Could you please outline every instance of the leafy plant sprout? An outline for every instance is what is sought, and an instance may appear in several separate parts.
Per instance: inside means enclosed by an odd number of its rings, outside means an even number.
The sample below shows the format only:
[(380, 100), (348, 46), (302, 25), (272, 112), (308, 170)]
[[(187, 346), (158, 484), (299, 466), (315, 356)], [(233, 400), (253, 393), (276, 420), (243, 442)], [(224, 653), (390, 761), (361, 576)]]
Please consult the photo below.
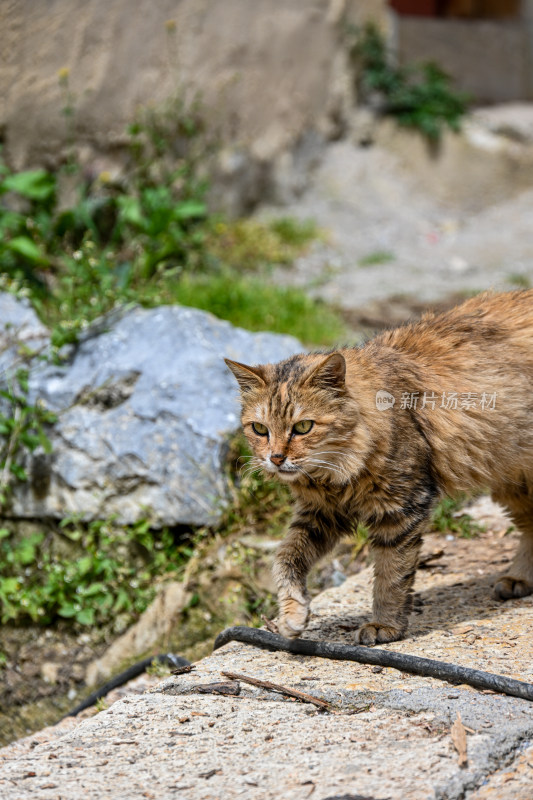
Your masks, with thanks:
[(362, 27), (348, 26), (347, 35), (349, 53), (358, 73), (357, 83), (358, 95), (367, 101), (373, 100), (383, 114), (393, 116), (400, 125), (417, 129), (432, 142), (438, 142), (445, 127), (457, 132), (468, 105), (468, 96), (454, 89), (452, 80), (436, 63), (428, 62), (417, 65), (400, 66), (395, 64), (393, 56), (387, 49), (384, 37), (374, 24), (370, 23)]

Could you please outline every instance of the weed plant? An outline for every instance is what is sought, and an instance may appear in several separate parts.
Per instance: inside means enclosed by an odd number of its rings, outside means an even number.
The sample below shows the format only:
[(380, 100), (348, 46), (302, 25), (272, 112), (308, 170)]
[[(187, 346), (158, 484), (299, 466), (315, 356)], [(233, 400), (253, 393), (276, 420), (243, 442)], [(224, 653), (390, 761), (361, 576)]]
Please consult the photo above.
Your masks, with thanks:
[(436, 142), (440, 139), (443, 130), (447, 127), (455, 131), (459, 130), (461, 120), (467, 109), (468, 96), (454, 89), (452, 79), (436, 64), (432, 62), (402, 66), (395, 64), (392, 54), (388, 52), (384, 37), (373, 23), (360, 28), (352, 26), (348, 29), (349, 52), (357, 72), (358, 94), (364, 101), (377, 100), (383, 113), (394, 117), (400, 125), (417, 129), (431, 141)]

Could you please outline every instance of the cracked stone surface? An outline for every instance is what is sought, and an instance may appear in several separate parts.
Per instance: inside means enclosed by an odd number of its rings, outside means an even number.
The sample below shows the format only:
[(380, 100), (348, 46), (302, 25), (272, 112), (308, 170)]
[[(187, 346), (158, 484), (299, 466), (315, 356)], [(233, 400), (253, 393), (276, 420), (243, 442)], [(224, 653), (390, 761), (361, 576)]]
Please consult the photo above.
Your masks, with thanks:
[[(380, 800), (530, 800), (533, 795), (533, 705), (527, 701), (367, 665), (272, 653), (232, 642), (196, 664), (192, 673), (165, 679), (143, 695), (127, 694), (105, 711), (79, 722), (73, 719), (0, 750), (0, 794), (4, 800), (102, 798), (185, 798), (192, 800), (241, 797), (271, 800), (361, 796)], [(490, 528), (474, 539), (427, 536), (416, 588), (423, 603), (421, 612), (411, 616), (409, 637), (387, 646), (390, 650), (450, 661), (533, 682), (532, 597), (501, 604), (492, 598), (490, 588), (511, 557), (518, 538), (499, 509), (482, 497), (469, 511)], [(315, 597), (307, 637), (353, 642), (353, 630), (370, 612), (371, 568), (366, 568)], [(241, 682), (239, 697), (199, 694), (198, 685), (224, 680), (223, 671), (231, 671), (283, 685), (329, 700), (333, 706), (332, 714)], [(468, 765), (461, 769), (449, 731), (459, 712), (466, 728)]]
[[(207, 313), (190, 308), (171, 306), (151, 310), (137, 309), (106, 319), (86, 334), (65, 365), (34, 364), (30, 376), (30, 401), (40, 400), (59, 417), (50, 434), (53, 449), (51, 457), (39, 453), (29, 466), (30, 481), (15, 488), (13, 516), (36, 518), (46, 517), (63, 518), (70, 514), (80, 514), (84, 519), (104, 519), (115, 513), (122, 522), (131, 523), (151, 512), (155, 525), (216, 523), (228, 493), (223, 468), (228, 436), (238, 430), (240, 407), (235, 381), (222, 361), (224, 356), (251, 363), (277, 361), (303, 349), (295, 338), (267, 333), (249, 333)], [(41, 344), (46, 333), (31, 310), (10, 296), (0, 295), (0, 310), (11, 311), (19, 338), (38, 337)], [(4, 332), (6, 359), (13, 361), (11, 338)]]

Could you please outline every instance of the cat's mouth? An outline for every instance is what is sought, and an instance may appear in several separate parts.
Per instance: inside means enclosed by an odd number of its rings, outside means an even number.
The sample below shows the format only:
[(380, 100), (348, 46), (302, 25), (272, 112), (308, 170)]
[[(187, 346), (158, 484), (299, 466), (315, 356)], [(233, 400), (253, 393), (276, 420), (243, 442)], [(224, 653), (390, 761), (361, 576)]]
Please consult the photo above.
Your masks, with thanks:
[(281, 478), (288, 480), (295, 478), (300, 472), (298, 468), (295, 466), (282, 465), (277, 468), (275, 474)]
[(290, 481), (302, 474), (301, 468), (296, 465), (286, 461), (276, 466), (270, 459), (264, 462), (263, 467), (267, 473), (268, 473), (286, 481)]

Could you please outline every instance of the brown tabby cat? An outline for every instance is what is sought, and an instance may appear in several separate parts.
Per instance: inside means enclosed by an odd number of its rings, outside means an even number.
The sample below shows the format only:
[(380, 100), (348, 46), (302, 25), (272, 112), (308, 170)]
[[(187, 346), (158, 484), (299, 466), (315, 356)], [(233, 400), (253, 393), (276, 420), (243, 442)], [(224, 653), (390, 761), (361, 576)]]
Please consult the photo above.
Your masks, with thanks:
[(369, 529), (374, 559), (373, 619), (358, 630), (358, 641), (368, 645), (400, 639), (406, 632), (421, 539), (438, 498), (481, 487), (490, 489), (495, 499), (505, 505), (523, 536), (510, 570), (496, 583), (495, 595), (503, 600), (533, 593), (533, 290), (477, 296), (443, 315), (428, 314), (420, 321), (383, 333), (361, 347), (342, 349), (326, 354), (300, 354), (274, 365), (248, 366), (226, 359), (240, 386), (242, 399), (242, 424), (258, 465), (290, 485), (297, 504), (289, 531), (277, 554), (274, 573), (279, 591), (279, 631), (286, 637), (296, 637), (304, 630), (308, 615), (306, 576), (311, 566), (360, 521)]

